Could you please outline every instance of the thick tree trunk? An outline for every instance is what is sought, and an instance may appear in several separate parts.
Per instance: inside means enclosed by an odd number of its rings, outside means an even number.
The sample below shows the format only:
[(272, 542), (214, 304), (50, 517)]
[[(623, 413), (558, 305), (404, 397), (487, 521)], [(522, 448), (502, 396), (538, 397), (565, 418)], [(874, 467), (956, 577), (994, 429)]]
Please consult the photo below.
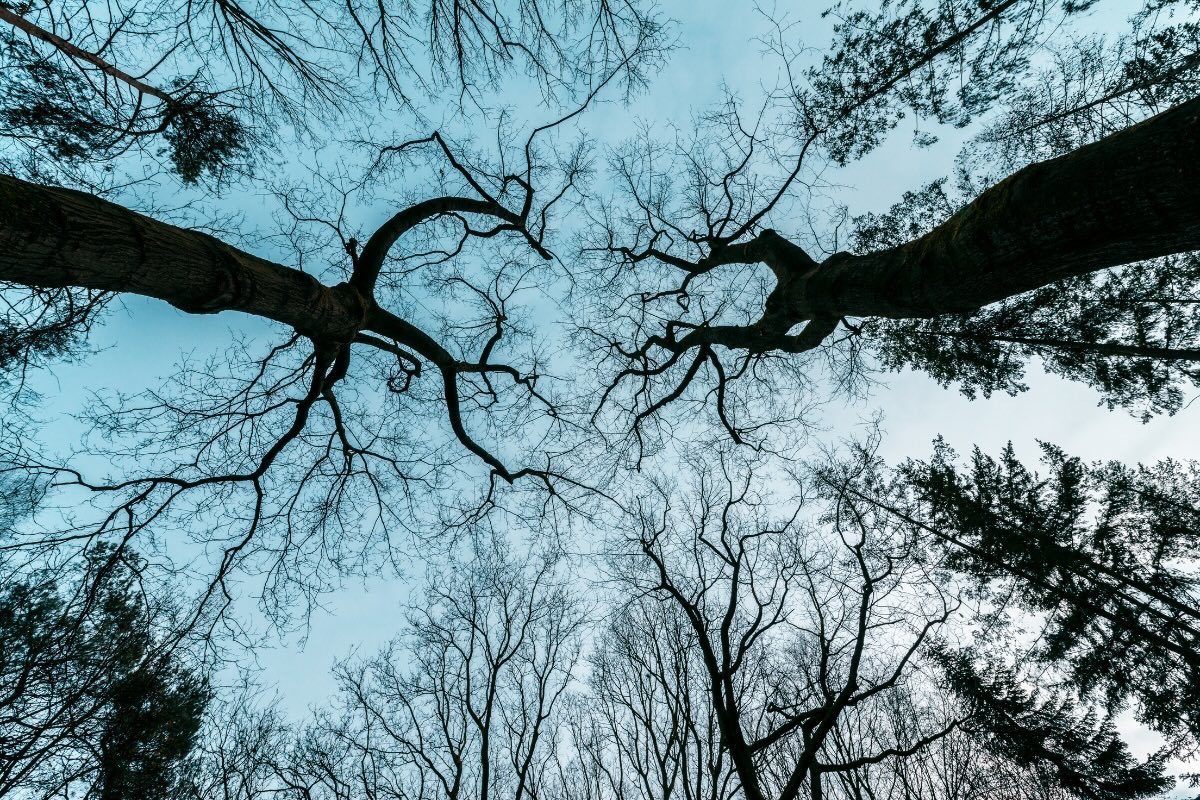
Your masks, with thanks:
[(807, 273), (781, 287), (778, 308), (790, 318), (799, 320), (833, 316), (915, 318), (966, 312), (1061, 279), (1164, 255), (1200, 249), (1200, 101), (1199, 97), (1069, 154), (1024, 168), (987, 191), (929, 234), (896, 248), (860, 256), (836, 254), (814, 270), (806, 263), (795, 267)]
[[(897, 248), (860, 256), (840, 254), (815, 267), (812, 262), (771, 265), (784, 279), (769, 303), (770, 313), (795, 322), (849, 316), (906, 318), (965, 312), (1063, 278), (1162, 255), (1200, 249), (1200, 102), (1198, 98), (1060, 158), (1031, 165), (996, 185), (929, 234)], [(44, 287), (76, 286), (159, 298), (193, 314), (237, 310), (279, 321), (316, 340), (347, 341), (364, 325), (410, 344), (436, 362), (450, 357), (418, 331), (393, 319), (349, 285), (325, 286), (303, 272), (250, 255), (207, 235), (161, 223), (91, 195), (0, 176), (0, 281)], [(773, 234), (759, 237), (767, 249), (790, 263), (794, 250)], [(751, 242), (729, 248), (751, 254), (760, 250)]]
[(304, 272), (262, 259), (226, 244), (209, 235), (159, 222), (88, 194), (60, 188), (41, 186), (0, 174), (0, 280), (36, 287), (79, 287), (159, 298), (191, 314), (236, 310), (281, 322), (312, 338), (327, 341), (348, 341), (362, 324), (366, 313), (358, 292), (345, 285), (327, 287)]

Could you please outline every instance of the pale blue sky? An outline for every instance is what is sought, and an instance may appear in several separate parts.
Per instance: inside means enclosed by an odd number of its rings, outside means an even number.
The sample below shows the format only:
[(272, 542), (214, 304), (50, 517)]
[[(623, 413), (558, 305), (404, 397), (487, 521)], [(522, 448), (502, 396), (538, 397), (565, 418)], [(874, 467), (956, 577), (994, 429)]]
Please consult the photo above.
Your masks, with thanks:
[[(881, 453), (890, 461), (928, 454), (931, 440), (940, 433), (961, 452), (976, 444), (993, 453), (1011, 439), (1021, 455), (1034, 456), (1036, 439), (1049, 440), (1086, 459), (1154, 460), (1165, 457), (1188, 458), (1198, 452), (1197, 408), (1187, 407), (1174, 417), (1157, 417), (1145, 425), (1127, 413), (1097, 408), (1097, 394), (1087, 387), (1046, 376), (1033, 366), (1029, 375), (1030, 391), (1017, 397), (999, 396), (973, 402), (919, 374), (886, 375), (866, 403), (826, 411), (827, 438), (860, 434), (877, 409), (882, 410), (885, 430)], [(661, 130), (672, 123), (686, 130), (691, 116), (719, 98), (722, 82), (752, 102), (762, 82), (774, 83), (776, 64), (752, 41), (767, 31), (765, 18), (747, 5), (708, 1), (670, 4), (665, 12), (678, 19), (681, 48), (630, 109), (610, 103), (591, 110), (584, 127), (601, 142), (614, 142), (629, 134), (639, 119)], [(189, 316), (159, 303), (130, 298), (93, 339), (103, 350), (82, 364), (62, 366), (39, 381), (48, 399), (40, 413), (53, 423), (42, 438), (50, 447), (69, 447), (80, 431), (65, 415), (85, 404), (88, 389), (110, 386), (117, 375), (125, 392), (154, 384), (169, 373), (183, 350), (203, 356), (226, 345), (230, 329), (259, 337), (267, 328), (257, 321), (231, 315)], [(325, 600), (326, 609), (313, 614), (304, 645), (294, 638), (260, 654), (263, 684), (275, 686), (292, 714), (325, 699), (333, 685), (327, 673), (332, 660), (358, 648), (366, 654), (399, 631), (399, 608), (411, 583), (384, 578), (363, 586), (356, 582)], [(895, 141), (837, 176), (837, 198), (857, 213), (886, 209), (905, 190), (945, 174), (956, 150), (952, 131), (945, 143), (926, 150), (910, 150), (903, 126)], [(819, 4), (799, 2), (777, 6), (809, 21), (794, 30), (818, 47), (827, 40), (828, 23), (815, 18)], [(1100, 3), (1095, 18), (1096, 28), (1122, 24), (1132, 3)], [(266, 203), (257, 196), (230, 197), (225, 204), (264, 224)], [(279, 244), (266, 243), (258, 252), (286, 263), (290, 256)], [(371, 212), (381, 218), (390, 210), (381, 206)]]

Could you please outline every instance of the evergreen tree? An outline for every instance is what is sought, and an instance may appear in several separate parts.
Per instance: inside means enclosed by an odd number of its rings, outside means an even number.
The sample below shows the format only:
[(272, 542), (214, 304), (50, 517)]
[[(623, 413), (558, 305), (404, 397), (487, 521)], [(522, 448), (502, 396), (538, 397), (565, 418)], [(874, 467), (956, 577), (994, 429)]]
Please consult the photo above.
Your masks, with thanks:
[(1195, 753), (1200, 745), (1200, 598), (1194, 567), (1200, 544), (1200, 483), (1197, 464), (1170, 461), (1135, 468), (1116, 462), (1087, 464), (1049, 444), (1041, 444), (1044, 476), (1028, 469), (1009, 445), (996, 460), (976, 449), (962, 466), (953, 450), (939, 439), (931, 459), (906, 461), (893, 475), (890, 483), (863, 481), (857, 495), (916, 525), (950, 568), (970, 581), (988, 623), (1002, 622), (1006, 613), (1030, 614), (1044, 626), (1027, 659), (1049, 668), (1043, 680), (1062, 685), (1086, 700), (1098, 700), (1112, 714), (1133, 701), (1141, 721), (1168, 737), (1181, 753)]
[(14, 575), (0, 590), (0, 796), (47, 797), (65, 792), (97, 800), (160, 800), (171, 797), (185, 773), (209, 694), (205, 677), (164, 639), (137, 579), (141, 565), (135, 557), (105, 548), (90, 553), (87, 573), (68, 582), (50, 570), (25, 579)]
[(1171, 788), (1175, 782), (1165, 774), (1165, 753), (1159, 752), (1141, 764), (1132, 756), (1109, 718), (1098, 719), (1093, 713), (1079, 711), (1071, 699), (1064, 695), (1043, 697), (1024, 688), (1012, 670), (996, 664), (977, 664), (969, 650), (937, 653), (946, 676), (947, 688), (966, 703), (970, 713), (963, 727), (996, 754), (1039, 771), (1072, 796), (1089, 800), (1119, 800), (1155, 796)]

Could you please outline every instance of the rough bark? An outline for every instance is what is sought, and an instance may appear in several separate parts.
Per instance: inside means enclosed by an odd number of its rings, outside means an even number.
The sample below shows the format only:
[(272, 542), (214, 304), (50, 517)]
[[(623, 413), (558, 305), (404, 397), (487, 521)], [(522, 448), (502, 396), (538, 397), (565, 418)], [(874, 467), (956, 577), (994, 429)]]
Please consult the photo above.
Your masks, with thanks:
[(782, 283), (775, 301), (782, 312), (795, 321), (832, 316), (919, 318), (966, 312), (1061, 279), (1151, 258), (1200, 249), (1200, 101), (1200, 97), (1063, 156), (1028, 166), (988, 190), (932, 232), (899, 247), (864, 255), (836, 254), (814, 270), (802, 260), (795, 265), (799, 278)]
[(307, 273), (254, 256), (208, 235), (163, 223), (86, 193), (29, 183), (9, 176), (0, 176), (0, 280), (36, 287), (78, 287), (158, 298), (190, 314), (235, 310), (278, 321), (318, 341), (348, 342), (361, 326), (368, 311), (359, 293), (347, 285), (325, 286)]
[[(776, 334), (801, 321), (876, 316), (910, 319), (965, 312), (1067, 277), (1168, 254), (1200, 249), (1200, 99), (1196, 99), (1064, 156), (1026, 167), (987, 191), (931, 233), (899, 247), (865, 255), (838, 254), (819, 265), (771, 231), (714, 255), (713, 263), (767, 259), (780, 279), (760, 328)], [(279, 321), (318, 341), (347, 342), (361, 329), (375, 330), (411, 346), (437, 364), (454, 360), (425, 334), (379, 308), (354, 285), (325, 286), (304, 272), (253, 256), (204, 234), (165, 224), (87, 194), (0, 176), (0, 280), (41, 287), (73, 286), (156, 297), (193, 314), (236, 310)]]

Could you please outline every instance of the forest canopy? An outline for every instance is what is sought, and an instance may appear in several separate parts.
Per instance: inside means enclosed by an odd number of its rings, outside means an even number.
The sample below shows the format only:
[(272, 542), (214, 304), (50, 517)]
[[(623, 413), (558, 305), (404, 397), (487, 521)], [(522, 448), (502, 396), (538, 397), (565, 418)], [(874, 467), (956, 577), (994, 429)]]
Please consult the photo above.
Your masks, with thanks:
[[(412, 2), (0, 0), (0, 795), (94, 797), (567, 798), (1128, 798), (1161, 796), (1200, 754), (1200, 467), (1182, 450), (1119, 447), (1119, 436), (1073, 437), (1068, 417), (1184, 442), (1200, 377), (1200, 10), (1195, 0), (848, 0), (823, 8), (682, 9), (631, 0)], [(257, 656), (301, 633), (363, 579), (393, 599), (368, 640), (335, 657), (332, 695), (300, 702), (255, 690)], [(888, 418), (917, 420), (944, 388), (962, 394), (952, 418), (921, 418), (921, 449), (892, 449)], [(993, 411), (1020, 394), (1026, 419)]]

